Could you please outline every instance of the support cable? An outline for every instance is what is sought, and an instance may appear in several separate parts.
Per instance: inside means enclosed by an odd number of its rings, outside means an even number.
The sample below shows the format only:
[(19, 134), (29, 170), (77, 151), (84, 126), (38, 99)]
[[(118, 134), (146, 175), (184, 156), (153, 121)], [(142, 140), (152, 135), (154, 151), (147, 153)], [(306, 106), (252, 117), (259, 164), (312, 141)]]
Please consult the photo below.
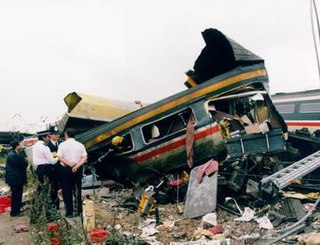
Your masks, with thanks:
[(320, 81), (320, 65), (318, 49), (316, 39), (314, 23), (314, 19), (313, 12), (315, 15), (317, 23), (318, 35), (319, 40), (320, 40), (320, 36), (319, 21), (317, 9), (316, 5), (315, 0), (311, 0), (310, 3), (310, 4), (311, 22), (313, 38), (316, 55), (318, 71), (319, 79)]

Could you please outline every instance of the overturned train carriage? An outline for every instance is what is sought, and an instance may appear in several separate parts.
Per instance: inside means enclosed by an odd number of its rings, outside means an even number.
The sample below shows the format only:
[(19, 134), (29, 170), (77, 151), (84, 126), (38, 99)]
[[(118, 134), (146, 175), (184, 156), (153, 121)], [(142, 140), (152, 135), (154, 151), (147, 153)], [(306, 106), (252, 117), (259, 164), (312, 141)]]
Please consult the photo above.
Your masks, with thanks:
[[(271, 154), (285, 150), (283, 134), (286, 130), (285, 123), (273, 105), (268, 92), (268, 76), (262, 60), (233, 41), (231, 46), (229, 39), (217, 30), (209, 29), (202, 33), (211, 35), (207, 44), (196, 63), (193, 71), (189, 71), (188, 76), (189, 89), (147, 106), (77, 136), (78, 140), (85, 144), (90, 156), (90, 161), (98, 163), (96, 167), (100, 176), (114, 175), (123, 179), (129, 179), (135, 182), (153, 176), (153, 174), (170, 172), (187, 166), (191, 167), (205, 162), (210, 159), (216, 159), (221, 163), (229, 159), (235, 159), (254, 154)], [(112, 144), (112, 139), (116, 136), (122, 136), (122, 142), (116, 148)], [(213, 38), (219, 38), (213, 42), (218, 46), (218, 55), (215, 55), (211, 44), (207, 45)], [(222, 63), (233, 63), (226, 68), (220, 67), (215, 70), (215, 65), (222, 59)], [(214, 60), (207, 63), (203, 61), (210, 59), (206, 55), (213, 55)], [(227, 59), (221, 52), (222, 46), (228, 53)], [(202, 78), (209, 78), (205, 82)], [(238, 58), (243, 57), (244, 61)]]

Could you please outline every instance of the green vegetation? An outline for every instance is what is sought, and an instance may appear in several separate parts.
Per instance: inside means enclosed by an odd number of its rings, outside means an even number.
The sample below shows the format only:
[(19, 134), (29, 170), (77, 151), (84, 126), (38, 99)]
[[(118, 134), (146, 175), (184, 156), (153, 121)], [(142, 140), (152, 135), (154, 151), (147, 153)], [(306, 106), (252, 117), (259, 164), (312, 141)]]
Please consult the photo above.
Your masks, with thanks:
[[(50, 195), (50, 191), (48, 183), (40, 185), (32, 171), (28, 170), (28, 189), (35, 194), (28, 203), (30, 207), (27, 213), (30, 218), (32, 240), (35, 245), (51, 244), (76, 245), (80, 244), (85, 245), (92, 244), (88, 235), (89, 235), (84, 229), (81, 217), (69, 219), (65, 219), (54, 207), (51, 202)], [(116, 245), (143, 245), (148, 243), (142, 241), (133, 235), (125, 235), (115, 229), (116, 219), (119, 213), (115, 211), (112, 218), (112, 224), (108, 225), (107, 229), (109, 233), (105, 244)], [(106, 225), (104, 217), (97, 214), (96, 217), (100, 219), (100, 221), (96, 221), (100, 228)]]
[(35, 244), (60, 244), (58, 243), (52, 243), (53, 240), (57, 242), (58, 241), (65, 245), (90, 244), (87, 239), (86, 234), (83, 228), (81, 220), (78, 221), (74, 219), (71, 225), (57, 210), (56, 210), (51, 202), (50, 197), (50, 191), (48, 183), (42, 185), (36, 181), (33, 188), (30, 186), (31, 189), (37, 189), (36, 194), (30, 201), (30, 209), (29, 214), (30, 218), (30, 222), (32, 225), (32, 239)]

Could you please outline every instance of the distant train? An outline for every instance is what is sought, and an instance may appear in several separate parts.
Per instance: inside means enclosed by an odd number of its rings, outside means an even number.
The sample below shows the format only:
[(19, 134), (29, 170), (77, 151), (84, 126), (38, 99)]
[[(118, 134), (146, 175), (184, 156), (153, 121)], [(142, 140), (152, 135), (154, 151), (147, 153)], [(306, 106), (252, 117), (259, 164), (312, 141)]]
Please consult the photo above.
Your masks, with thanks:
[(320, 130), (320, 89), (316, 89), (314, 90), (310, 90), (297, 92), (283, 93), (277, 93), (271, 96), (274, 104), (279, 112), (283, 117), (288, 127), (288, 131), (293, 131), (298, 130), (303, 128), (307, 128), (311, 133), (315, 133), (316, 130)]

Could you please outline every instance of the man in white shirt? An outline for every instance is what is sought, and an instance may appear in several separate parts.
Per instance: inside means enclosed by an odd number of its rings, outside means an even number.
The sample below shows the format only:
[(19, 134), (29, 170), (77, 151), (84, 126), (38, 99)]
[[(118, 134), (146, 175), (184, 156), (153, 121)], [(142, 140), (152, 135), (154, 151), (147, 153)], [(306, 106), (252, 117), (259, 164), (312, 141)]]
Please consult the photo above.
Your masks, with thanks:
[(52, 179), (53, 169), (54, 164), (56, 163), (58, 159), (53, 157), (50, 150), (46, 145), (49, 141), (50, 139), (49, 135), (49, 131), (42, 131), (37, 133), (38, 135), (38, 140), (36, 143), (32, 148), (32, 155), (34, 168), (36, 169), (36, 173), (38, 178), (41, 184), (42, 183), (43, 184), (46, 177), (49, 181)]
[[(59, 145), (57, 155), (61, 165), (63, 166), (61, 169), (61, 182), (62, 186), (63, 198), (65, 206), (66, 213), (66, 217), (73, 217), (75, 212), (75, 215), (79, 215), (82, 211), (81, 185), (82, 183), (82, 166), (87, 160), (87, 153), (85, 148), (83, 144), (79, 142), (74, 139), (75, 133), (75, 129), (67, 128), (64, 133), (65, 141)], [(73, 210), (73, 200), (75, 203), (75, 210)], [(73, 199), (73, 192), (76, 195)]]
[[(33, 163), (37, 177), (40, 183), (37, 194), (40, 202), (45, 205), (38, 208), (40, 209), (44, 207), (46, 211), (48, 221), (52, 219), (50, 208), (54, 207), (54, 203), (56, 199), (55, 195), (52, 188), (54, 181), (54, 165), (58, 159), (53, 157), (50, 150), (46, 145), (50, 139), (48, 130), (44, 130), (46, 131), (37, 132), (38, 136), (38, 141), (33, 145), (32, 150), (32, 155)], [(32, 210), (36, 213), (32, 216), (36, 217), (38, 212), (41, 212), (41, 210)], [(50, 199), (48, 203), (47, 198), (50, 194)]]

